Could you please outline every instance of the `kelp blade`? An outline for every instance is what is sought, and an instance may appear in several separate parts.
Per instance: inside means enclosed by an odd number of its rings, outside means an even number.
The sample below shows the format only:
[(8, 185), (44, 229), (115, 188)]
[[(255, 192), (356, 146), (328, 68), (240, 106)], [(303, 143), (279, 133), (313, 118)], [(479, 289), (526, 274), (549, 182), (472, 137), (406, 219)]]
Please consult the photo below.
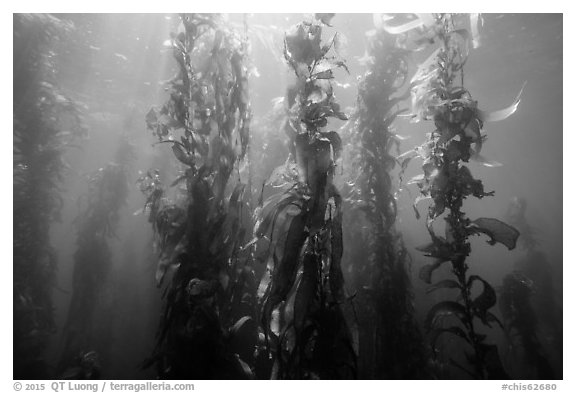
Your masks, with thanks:
[(483, 122), (494, 122), (503, 120), (515, 113), (518, 107), (521, 100), (520, 99), (521, 95), (526, 84), (525, 81), (521, 89), (513, 103), (509, 106), (503, 109), (491, 112), (486, 112), (479, 109), (477, 111), (477, 118)]

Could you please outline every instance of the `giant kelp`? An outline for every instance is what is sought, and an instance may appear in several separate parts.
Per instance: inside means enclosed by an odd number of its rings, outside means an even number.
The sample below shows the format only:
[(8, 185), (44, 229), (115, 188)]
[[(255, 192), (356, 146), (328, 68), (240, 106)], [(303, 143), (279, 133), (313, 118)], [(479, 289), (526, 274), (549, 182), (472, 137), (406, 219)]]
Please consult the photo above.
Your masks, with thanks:
[(562, 312), (557, 300), (558, 294), (553, 282), (553, 270), (540, 246), (536, 230), (526, 221), (527, 201), (523, 198), (514, 197), (509, 203), (507, 218), (520, 232), (519, 245), (523, 252), (522, 256), (515, 262), (513, 271), (504, 277), (500, 291), (499, 304), (511, 350), (510, 359), (518, 376), (536, 375), (541, 379), (552, 379), (558, 376), (552, 360), (558, 361), (562, 353)]
[[(14, 165), (14, 377), (18, 377), (207, 379), (250, 378), (302, 379), (367, 378), (390, 379), (504, 377), (498, 355), (511, 378), (561, 377), (561, 302), (557, 277), (541, 245), (551, 240), (526, 223), (526, 202), (517, 198), (506, 221), (519, 231), (519, 261), (500, 289), (491, 287), (508, 264), (482, 263), (482, 252), (501, 254), (482, 245), (479, 233), (513, 248), (518, 233), (496, 219), (470, 217), (477, 198), (491, 195), (473, 175), (473, 159), (491, 167), (497, 165), (481, 156), (486, 140), (484, 123), (511, 115), (519, 103), (492, 115), (480, 110), (471, 94), (474, 70), (484, 76), (495, 59), (505, 61), (499, 46), (477, 52), (479, 67), (463, 70), (469, 49), (478, 44), (478, 15), (377, 15), (360, 65), (344, 62), (342, 43), (351, 38), (350, 54), (359, 54), (368, 15), (338, 16), (332, 24), (332, 14), (305, 15), (306, 21), (283, 33), (297, 16), (184, 14), (137, 16), (61, 16), (79, 26), (70, 39), (71, 26), (49, 16), (15, 16)], [(99, 136), (84, 146), (87, 155), (71, 155), (74, 168), (93, 155), (102, 158), (116, 130), (129, 131), (142, 153), (137, 185), (119, 160), (130, 155), (126, 144), (117, 151), (115, 162), (93, 173), (74, 228), (50, 226), (63, 202), (75, 197), (58, 189), (65, 166), (61, 157), (77, 135), (78, 111), (70, 98), (84, 95)], [(49, 229), (65, 254), (76, 252), (59, 274), (66, 278), (75, 264), (72, 301), (66, 322), (67, 286), (50, 301), (56, 255), (50, 246)], [(427, 208), (426, 225), (412, 227), (412, 203), (401, 194), (409, 161), (423, 160), (422, 173), (407, 182), (421, 190), (414, 206), (417, 215)], [(148, 213), (124, 223), (125, 210), (118, 210), (127, 187), (139, 186), (144, 195), (130, 197), (130, 210)], [(43, 366), (42, 351), (48, 344), (50, 356), (65, 351), (57, 374)], [(510, 27), (505, 16), (488, 19), (494, 40)], [(414, 237), (422, 235), (432, 240), (421, 248), (431, 259), (409, 252)], [(53, 306), (57, 324), (65, 323), (62, 341), (51, 340)], [(418, 135), (400, 120), (409, 117), (427, 131)], [(411, 281), (413, 265), (426, 283)], [(254, 120), (249, 106), (248, 79), (251, 83)], [(412, 92), (413, 114), (403, 113)], [(288, 84), (285, 97), (269, 100)], [(119, 243), (112, 239), (120, 216)], [(421, 304), (414, 310), (413, 287)], [(164, 97), (149, 111), (154, 96)], [(75, 246), (65, 233), (79, 236)], [(164, 71), (178, 74), (165, 81)], [(144, 370), (134, 370), (142, 359)], [(497, 326), (501, 317), (505, 334)]]
[(350, 233), (361, 233), (360, 228), (368, 226), (366, 238), (355, 239), (350, 247), (359, 249), (357, 253), (365, 253), (366, 262), (355, 258), (351, 261), (359, 294), (356, 302), (360, 321), (360, 360), (364, 378), (393, 379), (417, 378), (425, 375), (425, 363), (423, 339), (414, 318), (413, 296), (409, 274), (409, 255), (395, 226), (397, 210), (394, 186), (391, 173), (397, 165), (392, 149), (399, 149), (400, 138), (391, 127), (399, 114), (406, 110), (399, 109), (399, 105), (406, 97), (404, 90), (408, 77), (408, 51), (397, 44), (397, 38), (380, 27), (367, 33), (368, 44), (367, 53), (363, 59), (368, 69), (359, 82), (356, 108), (346, 128), (350, 136), (351, 153), (350, 178), (351, 191), (347, 199), (353, 211), (362, 213), (348, 215)]
[(554, 373), (538, 335), (538, 319), (531, 304), (534, 291), (534, 282), (519, 272), (513, 272), (504, 277), (500, 293), (499, 304), (504, 320), (507, 336), (512, 348), (516, 367), (524, 361), (529, 371), (526, 375), (537, 375), (538, 379), (554, 379)]
[(87, 354), (97, 350), (92, 354), (96, 357), (108, 348), (103, 330), (108, 322), (104, 322), (105, 318), (97, 318), (97, 311), (102, 315), (111, 312), (110, 305), (104, 304), (103, 299), (104, 288), (108, 284), (112, 261), (112, 254), (108, 240), (114, 237), (120, 216), (120, 209), (126, 202), (129, 190), (128, 185), (128, 167), (134, 156), (133, 146), (126, 140), (122, 140), (118, 147), (116, 160), (97, 170), (88, 177), (88, 192), (79, 200), (80, 212), (76, 220), (77, 228), (76, 251), (74, 255), (74, 266), (72, 282), (72, 293), (66, 323), (64, 327), (64, 337), (62, 354), (60, 360), (60, 370), (68, 378), (87, 378), (83, 375), (76, 375), (74, 371)]
[(66, 166), (63, 156), (75, 139), (85, 133), (79, 106), (58, 87), (57, 81), (58, 47), (73, 30), (73, 26), (52, 16), (40, 15), (14, 14), (14, 41), (13, 138), (13, 175), (14, 221), (13, 225), (14, 291), (14, 379), (50, 378), (51, 372), (46, 367), (44, 352), (51, 334), (55, 331), (53, 316), (52, 292), (57, 261), (56, 252), (51, 245), (49, 234), (51, 223), (58, 219), (63, 203), (60, 193)]
[[(393, 25), (389, 18), (384, 22), (385, 29), (397, 33), (404, 33), (416, 28), (421, 29), (425, 42), (437, 43), (434, 50), (420, 66), (411, 81), (413, 120), (433, 120), (435, 129), (427, 135), (426, 143), (403, 155), (401, 162), (404, 167), (413, 156), (423, 159), (422, 173), (410, 181), (418, 186), (420, 194), (415, 204), (424, 199), (431, 200), (425, 224), (432, 241), (418, 249), (435, 260), (421, 269), (420, 278), (431, 284), (433, 272), (446, 262), (451, 262), (454, 279), (441, 280), (430, 287), (429, 292), (444, 288), (459, 290), (460, 295), (457, 301), (448, 300), (437, 303), (428, 312), (425, 323), (430, 335), (433, 350), (437, 352), (436, 343), (441, 334), (453, 334), (471, 346), (473, 352), (465, 351), (465, 357), (474, 369), (470, 370), (452, 358), (450, 363), (476, 378), (505, 378), (506, 374), (500, 362), (496, 345), (486, 342), (486, 335), (479, 332), (476, 320), (489, 327), (502, 324), (490, 310), (496, 304), (497, 296), (492, 286), (480, 276), (467, 274), (468, 267), (466, 260), (472, 251), (469, 240), (471, 236), (483, 234), (488, 235), (490, 244), (501, 243), (509, 249), (514, 249), (519, 234), (517, 230), (494, 218), (478, 218), (472, 221), (461, 208), (464, 200), (470, 196), (478, 198), (492, 196), (495, 192), (485, 192), (482, 181), (474, 178), (466, 164), (473, 158), (479, 158), (482, 145), (487, 137), (480, 132), (485, 122), (505, 119), (515, 111), (519, 102), (519, 97), (509, 108), (493, 113), (482, 112), (464, 85), (463, 68), (468, 56), (470, 45), (478, 42), (459, 19), (466, 19), (452, 14), (420, 15), (415, 19), (402, 25)], [(445, 236), (438, 235), (434, 227), (435, 221), (443, 216), (445, 227)], [(447, 327), (440, 322), (448, 316), (454, 316), (460, 323)], [(481, 284), (481, 293), (473, 298), (472, 291), (474, 284)], [(473, 31), (476, 27), (476, 15), (471, 18)]]
[(334, 172), (341, 149), (341, 139), (336, 131), (321, 131), (331, 117), (347, 120), (335, 100), (330, 80), (334, 78), (334, 69), (347, 67), (341, 58), (331, 53), (335, 37), (328, 43), (322, 43), (322, 27), (327, 23), (326, 16), (316, 15), (315, 20), (300, 23), (287, 32), (285, 39), (284, 56), (297, 77), (295, 84), (289, 87), (285, 100), (290, 110), (291, 120), (285, 130), (288, 134), (291, 160), (275, 172), (275, 177), (285, 179), (285, 191), (272, 196), (259, 207), (257, 224), (255, 228), (256, 255), (269, 267), (261, 281), (259, 293), (262, 299), (261, 320), (266, 340), (274, 362), (272, 378), (292, 379), (313, 378), (354, 378), (356, 374), (356, 358), (349, 329), (343, 311), (346, 301), (340, 264), (343, 250), (342, 235), (342, 198), (333, 183)]
[[(250, 315), (251, 289), (255, 291), (253, 273), (249, 264), (250, 253), (241, 250), (250, 216), (244, 196), (245, 185), (237, 181), (229, 198), (224, 197), (234, 168), (244, 157), (248, 148), (250, 111), (245, 60), (247, 49), (245, 39), (229, 27), (220, 16), (209, 14), (181, 14), (179, 29), (165, 44), (172, 52), (179, 72), (167, 85), (169, 98), (159, 110), (151, 109), (146, 118), (147, 126), (162, 144), (169, 144), (175, 157), (183, 166), (183, 174), (171, 184), (178, 187), (176, 198), (170, 199), (157, 171), (150, 171), (139, 179), (141, 189), (147, 197), (146, 206), (157, 240), (160, 255), (156, 274), (157, 284), (162, 285), (166, 275), (171, 272), (171, 281), (167, 285), (164, 296), (164, 308), (154, 353), (144, 366), (155, 364), (160, 377), (181, 379), (250, 378), (252, 373), (247, 363), (251, 361), (250, 340), (256, 340), (256, 331)], [(245, 352), (238, 349), (238, 337), (244, 337)], [(241, 319), (236, 317), (239, 311), (244, 313)]]

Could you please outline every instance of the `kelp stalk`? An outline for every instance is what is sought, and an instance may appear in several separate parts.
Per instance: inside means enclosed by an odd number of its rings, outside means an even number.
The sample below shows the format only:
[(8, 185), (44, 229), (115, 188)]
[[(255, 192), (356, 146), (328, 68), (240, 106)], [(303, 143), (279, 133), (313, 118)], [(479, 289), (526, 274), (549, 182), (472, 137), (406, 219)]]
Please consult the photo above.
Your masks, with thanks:
[[(178, 33), (164, 44), (172, 50), (179, 72), (168, 84), (169, 98), (159, 111), (152, 108), (146, 117), (147, 125), (161, 143), (170, 145), (174, 156), (184, 168), (181, 176), (171, 184), (178, 187), (178, 200), (170, 200), (157, 172), (150, 171), (139, 179), (141, 189), (147, 197), (146, 205), (160, 252), (156, 278), (160, 287), (168, 274), (172, 277), (165, 291), (163, 312), (153, 355), (143, 366), (155, 364), (160, 377), (179, 379), (241, 379), (253, 377), (249, 366), (257, 334), (250, 316), (245, 315), (234, 324), (230, 310), (232, 304), (240, 305), (248, 293), (253, 273), (248, 265), (249, 253), (241, 250), (249, 219), (248, 208), (244, 196), (245, 185), (237, 182), (228, 200), (224, 198), (233, 169), (245, 156), (249, 140), (250, 109), (245, 61), (246, 42), (216, 14), (181, 14)], [(243, 352), (238, 350), (238, 337), (243, 337), (247, 350)]]
[(90, 377), (86, 375), (75, 375), (74, 367), (85, 360), (87, 354), (95, 358), (100, 357), (107, 348), (104, 331), (106, 322), (100, 320), (96, 315), (110, 312), (111, 305), (103, 301), (104, 288), (109, 284), (109, 274), (112, 262), (112, 255), (108, 241), (114, 236), (120, 218), (119, 213), (121, 208), (126, 202), (128, 194), (128, 166), (134, 155), (133, 146), (126, 140), (121, 140), (116, 155), (117, 162), (113, 162), (98, 170), (89, 177), (89, 189), (85, 197), (80, 199), (81, 212), (76, 221), (78, 226), (77, 241), (77, 250), (74, 255), (74, 267), (72, 283), (73, 290), (64, 331), (64, 346), (60, 361), (60, 370), (66, 378), (83, 379)]
[[(368, 263), (357, 263), (353, 266), (363, 281), (357, 284), (360, 289), (359, 307), (364, 308), (358, 313), (363, 321), (360, 325), (360, 358), (366, 378), (391, 379), (412, 379), (424, 375), (426, 362), (422, 337), (415, 320), (412, 289), (408, 270), (409, 256), (402, 239), (395, 227), (397, 208), (391, 174), (397, 163), (390, 150), (395, 146), (398, 150), (401, 137), (393, 132), (392, 124), (403, 110), (397, 108), (404, 98), (402, 91), (408, 76), (408, 51), (396, 45), (396, 37), (380, 28), (367, 32), (368, 50), (365, 59), (368, 69), (359, 84), (356, 108), (349, 124), (352, 144), (353, 169), (351, 182), (353, 186), (349, 198), (353, 209), (363, 212), (363, 216), (370, 226), (370, 234), (367, 242), (362, 239), (356, 242), (356, 246), (368, 251)], [(366, 225), (361, 220), (359, 226)]]
[(51, 224), (58, 219), (64, 202), (59, 193), (66, 167), (64, 155), (76, 138), (82, 136), (85, 132), (79, 106), (58, 87), (56, 67), (58, 58), (57, 53), (59, 45), (73, 29), (73, 26), (52, 16), (39, 14), (14, 14), (14, 34), (13, 147), (13, 183), (14, 217), (13, 230), (14, 290), (13, 294), (14, 314), (14, 379), (48, 379), (54, 376), (46, 363), (44, 352), (51, 336), (56, 329), (53, 317), (52, 291), (54, 285), (57, 256), (49, 237)]
[(267, 274), (262, 278), (259, 291), (262, 299), (261, 320), (265, 336), (274, 360), (272, 378), (287, 379), (327, 379), (356, 377), (356, 358), (349, 329), (342, 310), (348, 301), (345, 297), (340, 263), (343, 251), (342, 236), (342, 198), (332, 182), (341, 147), (341, 141), (337, 131), (323, 132), (329, 117), (348, 119), (335, 101), (331, 83), (336, 68), (347, 69), (345, 63), (335, 56), (329, 56), (336, 37), (328, 44), (322, 44), (322, 29), (327, 15), (319, 14), (314, 21), (300, 23), (286, 34), (284, 55), (296, 76), (296, 83), (289, 88), (285, 101), (293, 117), (285, 129), (289, 137), (292, 162), (276, 170), (276, 176), (281, 171), (283, 177), (290, 179), (285, 192), (271, 196), (259, 209), (258, 221), (255, 231), (256, 255), (268, 265)]
[[(464, 86), (463, 67), (467, 59), (471, 35), (466, 28), (456, 28), (457, 15), (441, 14), (425, 18), (428, 37), (432, 37), (441, 44), (420, 66), (411, 81), (414, 120), (434, 120), (435, 130), (428, 134), (425, 143), (402, 157), (404, 167), (412, 157), (418, 156), (423, 159), (423, 174), (409, 181), (418, 185), (421, 195), (416, 202), (422, 199), (431, 199), (426, 224), (432, 242), (418, 249), (436, 261), (422, 268), (419, 275), (427, 284), (431, 282), (432, 272), (444, 263), (450, 261), (455, 279), (447, 279), (434, 284), (429, 291), (445, 288), (457, 289), (460, 293), (460, 301), (442, 301), (431, 308), (426, 319), (426, 327), (431, 333), (432, 348), (434, 352), (437, 339), (443, 333), (454, 334), (471, 345), (473, 353), (465, 352), (466, 358), (474, 369), (468, 370), (451, 358), (451, 363), (476, 378), (507, 378), (495, 345), (485, 343), (486, 336), (478, 331), (475, 324), (475, 318), (490, 328), (492, 323), (502, 325), (495, 315), (489, 311), (496, 303), (496, 292), (489, 283), (478, 275), (468, 275), (467, 257), (471, 254), (470, 236), (484, 234), (490, 237), (490, 244), (501, 243), (510, 249), (514, 248), (519, 234), (517, 230), (496, 219), (488, 218), (468, 219), (462, 209), (463, 201), (470, 196), (478, 198), (492, 196), (494, 192), (485, 192), (481, 181), (473, 178), (466, 164), (472, 157), (478, 157), (486, 136), (480, 133), (485, 121), (502, 120), (514, 112), (518, 106), (519, 98), (508, 109), (489, 114), (478, 109), (477, 104)], [(463, 326), (439, 327), (439, 321), (448, 314), (458, 318)], [(445, 220), (445, 238), (436, 234), (433, 225), (436, 219), (446, 212)], [(482, 293), (473, 299), (472, 287), (475, 282), (480, 282), (483, 288)]]

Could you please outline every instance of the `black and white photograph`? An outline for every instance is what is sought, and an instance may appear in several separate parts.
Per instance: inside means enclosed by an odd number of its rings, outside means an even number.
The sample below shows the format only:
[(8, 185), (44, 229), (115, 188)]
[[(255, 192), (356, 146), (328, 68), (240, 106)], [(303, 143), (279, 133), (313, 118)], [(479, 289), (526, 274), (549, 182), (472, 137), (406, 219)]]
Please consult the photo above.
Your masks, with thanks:
[[(387, 13), (386, 3), (369, 5), (371, 12), (316, 13), (312, 12), (148, 13), (131, 12), (12, 13), (13, 70), (12, 315), (12, 376), (6, 391), (23, 381), (104, 380), (168, 381), (239, 380), (467, 380), (510, 380), (509, 390), (555, 390), (565, 377), (563, 293), (564, 273), (563, 245), (563, 93), (564, 13), (442, 13)], [(25, 385), (23, 390), (57, 390), (49, 384)], [(58, 391), (80, 391), (83, 385), (67, 384)], [(535, 389), (520, 386), (527, 381), (541, 381)], [(461, 9), (437, 3), (436, 10)], [(306, 11), (329, 9), (311, 3)], [(182, 10), (195, 11), (193, 2)]]

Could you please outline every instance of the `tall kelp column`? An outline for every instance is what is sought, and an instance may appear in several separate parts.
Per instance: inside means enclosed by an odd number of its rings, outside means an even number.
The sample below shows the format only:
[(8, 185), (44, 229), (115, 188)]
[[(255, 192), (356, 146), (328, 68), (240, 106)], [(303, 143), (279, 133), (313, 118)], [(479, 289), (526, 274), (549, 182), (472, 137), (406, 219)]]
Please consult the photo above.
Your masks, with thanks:
[[(479, 324), (489, 327), (502, 324), (490, 310), (496, 305), (497, 295), (492, 286), (479, 275), (469, 275), (466, 261), (472, 250), (469, 237), (485, 233), (492, 245), (498, 242), (510, 249), (514, 249), (519, 234), (517, 230), (494, 218), (469, 219), (462, 209), (464, 200), (470, 196), (478, 198), (492, 196), (494, 192), (485, 192), (481, 180), (474, 179), (467, 164), (473, 158), (489, 166), (493, 164), (480, 156), (480, 150), (487, 137), (481, 131), (485, 122), (503, 120), (517, 109), (519, 98), (508, 108), (492, 113), (483, 112), (464, 85), (464, 67), (471, 44), (477, 45), (477, 15), (473, 14), (471, 18), (452, 14), (424, 14), (403, 25), (391, 25), (395, 22), (389, 19), (383, 23), (389, 31), (400, 34), (419, 28), (418, 40), (428, 46), (430, 42), (439, 44), (418, 69), (411, 81), (413, 120), (434, 121), (434, 129), (426, 135), (426, 142), (401, 157), (404, 167), (413, 156), (423, 160), (422, 173), (410, 181), (418, 186), (420, 194), (415, 203), (425, 199), (431, 201), (425, 223), (432, 242), (417, 248), (435, 261), (421, 268), (420, 277), (427, 283), (431, 283), (433, 272), (446, 262), (451, 262), (453, 279), (442, 280), (432, 285), (428, 292), (440, 289), (456, 289), (459, 293), (458, 299), (439, 302), (429, 310), (425, 322), (435, 354), (438, 337), (444, 333), (456, 336), (469, 346), (458, 360), (450, 358), (450, 364), (475, 378), (503, 379), (507, 376), (500, 361), (496, 344), (489, 343)], [(437, 234), (438, 220), (442, 216), (444, 223), (444, 236)], [(447, 316), (453, 316), (457, 324), (451, 325), (444, 323)], [(474, 284), (480, 284), (481, 292), (477, 295), (473, 295)], [(472, 34), (466, 27), (470, 18)]]
[(51, 246), (49, 234), (51, 223), (58, 218), (63, 202), (59, 194), (65, 168), (63, 155), (74, 139), (84, 133), (79, 108), (57, 87), (55, 71), (58, 57), (54, 49), (72, 30), (72, 26), (50, 16), (14, 14), (14, 82), (13, 99), (14, 143), (13, 164), (14, 236), (13, 240), (14, 280), (14, 379), (47, 379), (52, 377), (45, 364), (44, 351), (55, 328), (53, 317), (52, 292), (57, 259), (55, 251)]
[(88, 177), (88, 192), (79, 199), (80, 212), (76, 220), (77, 234), (72, 283), (72, 295), (64, 328), (64, 341), (59, 370), (65, 378), (82, 379), (98, 378), (101, 354), (108, 350), (109, 343), (105, 343), (105, 331), (110, 321), (111, 304), (105, 302), (105, 289), (108, 284), (113, 257), (109, 242), (115, 235), (120, 216), (120, 210), (126, 203), (128, 195), (128, 170), (135, 153), (131, 144), (126, 140), (122, 140), (118, 147), (115, 161), (97, 170)]
[(426, 363), (423, 339), (415, 321), (411, 280), (408, 272), (409, 255), (395, 226), (397, 210), (392, 172), (396, 166), (396, 159), (392, 152), (394, 147), (398, 150), (401, 137), (395, 133), (392, 126), (398, 115), (407, 109), (398, 109), (407, 96), (406, 83), (408, 79), (408, 50), (399, 47), (396, 36), (389, 34), (377, 24), (377, 29), (367, 32), (368, 46), (364, 60), (367, 70), (359, 82), (356, 108), (346, 128), (350, 139), (350, 157), (352, 161), (349, 165), (351, 191), (346, 200), (351, 203), (352, 213), (348, 215), (348, 231), (368, 234), (351, 243), (354, 257), (352, 261), (358, 295), (356, 300), (360, 329), (359, 344), (360, 348), (359, 359), (363, 378), (390, 379), (414, 379), (425, 375)]
[[(245, 39), (230, 28), (220, 16), (208, 14), (182, 14), (179, 29), (165, 44), (172, 51), (178, 66), (178, 74), (167, 84), (169, 98), (159, 110), (151, 109), (146, 118), (147, 125), (162, 145), (168, 144), (183, 169), (182, 174), (171, 184), (177, 188), (174, 200), (170, 199), (157, 171), (150, 171), (139, 179), (141, 189), (147, 197), (146, 206), (156, 237), (160, 255), (156, 275), (159, 286), (167, 276), (172, 276), (164, 293), (164, 308), (154, 353), (144, 366), (156, 365), (160, 378), (189, 379), (238, 379), (252, 377), (248, 363), (258, 335), (252, 320), (248, 314), (235, 321), (234, 310), (251, 310), (246, 303), (256, 288), (249, 262), (250, 253), (242, 248), (250, 221), (250, 213), (243, 197), (245, 185), (237, 181), (229, 198), (225, 196), (234, 167), (243, 160), (248, 147), (250, 111), (245, 60), (247, 45)], [(240, 351), (241, 346), (252, 350)]]
[(261, 282), (259, 291), (262, 299), (261, 320), (267, 344), (274, 362), (271, 378), (290, 379), (331, 379), (356, 377), (356, 357), (343, 311), (346, 301), (340, 264), (343, 250), (342, 233), (342, 198), (332, 182), (341, 148), (341, 140), (336, 131), (321, 131), (331, 117), (347, 120), (335, 100), (330, 80), (334, 78), (334, 69), (347, 67), (336, 55), (332, 55), (334, 39), (325, 45), (322, 41), (322, 31), (325, 23), (329, 23), (325, 15), (317, 15), (314, 21), (300, 23), (286, 33), (284, 55), (296, 76), (296, 83), (288, 89), (287, 100), (292, 116), (291, 127), (286, 129), (290, 140), (292, 164), (282, 167), (284, 177), (291, 179), (285, 192), (271, 196), (259, 209), (259, 220), (255, 229), (256, 253), (269, 267)]
[(508, 365), (513, 370), (512, 377), (521, 378), (535, 375), (540, 379), (562, 378), (561, 367), (553, 367), (561, 364), (562, 350), (562, 308), (557, 302), (558, 292), (554, 285), (553, 270), (544, 252), (540, 249), (537, 232), (526, 220), (527, 202), (524, 198), (515, 197), (510, 201), (506, 219), (520, 231), (519, 246), (525, 253), (514, 263), (514, 270), (503, 278), (500, 290), (499, 307), (503, 317), (510, 351)]

